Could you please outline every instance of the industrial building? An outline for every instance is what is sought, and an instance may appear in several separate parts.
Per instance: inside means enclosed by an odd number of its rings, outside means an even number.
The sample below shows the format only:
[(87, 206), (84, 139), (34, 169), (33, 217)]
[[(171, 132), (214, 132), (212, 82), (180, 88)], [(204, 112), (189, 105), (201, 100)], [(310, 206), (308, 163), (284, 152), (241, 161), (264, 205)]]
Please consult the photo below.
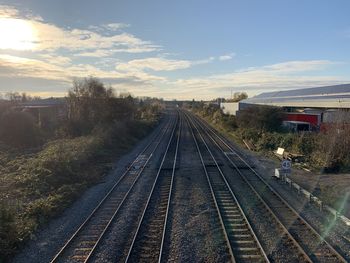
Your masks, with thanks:
[(39, 99), (22, 103), (16, 106), (16, 108), (24, 112), (30, 113), (35, 119), (39, 127), (45, 128), (58, 121), (61, 120), (67, 116), (67, 107), (65, 98), (48, 98), (46, 99)]
[(222, 103), (221, 107), (225, 113), (235, 115), (245, 108), (260, 105), (282, 107), (286, 113), (284, 123), (284, 125), (294, 130), (319, 130), (331, 128), (335, 123), (350, 124), (350, 84), (344, 84), (340, 85), (328, 86), (321, 87), (280, 91), (263, 93), (254, 97), (243, 100), (237, 103)]

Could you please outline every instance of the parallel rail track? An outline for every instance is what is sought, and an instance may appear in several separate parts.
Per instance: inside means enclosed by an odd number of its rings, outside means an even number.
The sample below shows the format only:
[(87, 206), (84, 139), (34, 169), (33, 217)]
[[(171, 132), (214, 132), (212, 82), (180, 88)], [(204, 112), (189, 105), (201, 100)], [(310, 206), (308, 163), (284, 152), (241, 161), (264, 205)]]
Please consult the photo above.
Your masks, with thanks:
[[(191, 119), (187, 116), (192, 135), (202, 164), (217, 212), (227, 245), (231, 262), (270, 262), (266, 255), (246, 216), (241, 206), (231, 188), (226, 180), (224, 175), (217, 161), (210, 150), (204, 139)], [(199, 138), (197, 139), (193, 129), (195, 129)]]
[(101, 201), (76, 231), (63, 246), (51, 261), (51, 263), (62, 262), (88, 262), (91, 258), (92, 255), (113, 221), (124, 202), (140, 177), (145, 168), (164, 137), (171, 129), (174, 131), (175, 127), (171, 128), (173, 120), (170, 118), (167, 124), (162, 127), (150, 141), (133, 162), (126, 170)]
[[(345, 258), (335, 249), (266, 182), (263, 177), (254, 170), (251, 165), (234, 150), (234, 146), (214, 129), (201, 119), (185, 111), (179, 111), (163, 125), (92, 212), (50, 262), (90, 262), (94, 259), (101, 242), (106, 239), (105, 234), (110, 233), (111, 225), (119, 219), (132, 196), (138, 195), (143, 204), (135, 203), (134, 208), (138, 210), (130, 227), (134, 230), (128, 233), (127, 242), (123, 243), (123, 255), (115, 261), (136, 262), (164, 262), (166, 253), (165, 238), (169, 232), (168, 226), (169, 214), (173, 192), (174, 179), (178, 163), (179, 148), (184, 122), (186, 122), (199, 156), (209, 191), (210, 198), (213, 202), (219, 224), (218, 233), (222, 234), (225, 247), (223, 254), (227, 261), (236, 262), (269, 262), (274, 260), (266, 240), (262, 241), (261, 233), (259, 229), (259, 221), (269, 221), (270, 227), (264, 227), (265, 231), (269, 229), (277, 233), (275, 246), (278, 242), (279, 250), (290, 254), (284, 256), (288, 261), (299, 262), (347, 262)], [(142, 173), (158, 148), (165, 148), (155, 173), (149, 169)], [(144, 187), (143, 179), (147, 178), (147, 191), (139, 192), (140, 187)], [(165, 136), (168, 142), (158, 147)], [(141, 175), (151, 171), (151, 177)]]
[(171, 200), (174, 179), (177, 162), (178, 152), (182, 126), (182, 118), (180, 117), (178, 128), (177, 138), (173, 138), (167, 149), (158, 171), (157, 176), (149, 196), (136, 232), (125, 262), (161, 262), (162, 258), (164, 238), (167, 227), (168, 214)]
[(286, 236), (291, 237), (286, 245), (292, 244), (300, 249), (299, 251), (306, 261), (319, 262), (347, 262), (345, 258), (338, 252), (296, 211), (249, 165), (233, 148), (228, 142), (211, 127), (203, 121), (196, 118), (196, 123), (213, 143), (230, 163), (241, 179), (248, 187), (251, 193), (254, 193), (261, 203), (267, 208), (274, 219), (279, 221), (282, 225)]

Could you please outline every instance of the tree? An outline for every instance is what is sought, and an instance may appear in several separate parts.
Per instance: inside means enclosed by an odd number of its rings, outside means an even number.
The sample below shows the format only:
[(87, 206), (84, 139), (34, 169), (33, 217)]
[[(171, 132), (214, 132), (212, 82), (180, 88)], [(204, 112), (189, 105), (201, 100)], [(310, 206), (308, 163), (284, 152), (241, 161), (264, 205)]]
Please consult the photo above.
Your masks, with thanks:
[(40, 140), (39, 135), (40, 137), (38, 126), (37, 128), (36, 122), (32, 115), (28, 113), (24, 112), (10, 111), (3, 114), (0, 120), (0, 140), (9, 145), (14, 147), (21, 148), (36, 146)]
[(85, 133), (89, 133), (92, 129), (98, 125), (103, 125), (111, 123), (118, 120), (127, 120), (132, 119), (136, 110), (134, 100), (131, 95), (126, 93), (120, 94), (120, 97), (116, 98), (111, 87), (106, 88), (102, 82), (95, 78), (92, 77), (81, 80), (75, 80), (72, 89), (70, 90), (67, 98), (69, 129), (73, 135), (80, 135)]
[(5, 97), (10, 101), (14, 103), (20, 102), (22, 97), (18, 92), (9, 92), (5, 94)]
[(350, 150), (350, 114), (348, 111), (344, 111), (338, 110), (334, 116), (333, 123), (331, 123), (329, 128), (324, 131), (318, 133), (315, 141), (317, 152), (313, 157), (317, 163), (324, 167), (325, 167), (324, 172), (339, 172), (342, 167), (350, 167), (350, 158), (349, 154)]
[(235, 92), (233, 96), (233, 98), (225, 100), (227, 101), (225, 102), (238, 102), (244, 99), (247, 99), (248, 97), (247, 93), (245, 92)]
[(257, 130), (260, 134), (266, 131), (277, 131), (280, 129), (283, 119), (283, 114), (284, 114), (282, 109), (277, 107), (261, 106), (253, 106), (246, 109), (240, 111), (237, 117), (238, 126), (245, 128), (252, 128)]
[(68, 114), (70, 120), (74, 121), (83, 122), (87, 125), (97, 122), (101, 121), (101, 115), (104, 110), (103, 108), (106, 107), (106, 103), (113, 95), (113, 91), (110, 89), (106, 89), (103, 84), (97, 79), (91, 77), (91, 78), (80, 80), (75, 80), (73, 83), (73, 88), (69, 91), (67, 100), (69, 113)]

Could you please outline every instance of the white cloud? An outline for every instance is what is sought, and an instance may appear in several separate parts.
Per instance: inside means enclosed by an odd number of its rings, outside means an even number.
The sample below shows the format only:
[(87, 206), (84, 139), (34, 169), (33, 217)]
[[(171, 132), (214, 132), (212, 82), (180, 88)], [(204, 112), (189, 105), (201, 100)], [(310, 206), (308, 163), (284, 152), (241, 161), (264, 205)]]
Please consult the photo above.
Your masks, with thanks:
[(17, 17), (19, 14), (18, 10), (15, 8), (11, 6), (4, 5), (0, 5), (0, 17), (4, 18), (8, 18)]
[(231, 60), (235, 55), (235, 53), (230, 53), (225, 55), (219, 56), (219, 60), (222, 61)]
[(130, 25), (129, 24), (121, 23), (111, 23), (103, 25), (104, 28), (114, 31), (117, 31), (124, 28), (130, 27)]
[[(66, 86), (70, 86), (73, 78), (83, 78), (89, 76), (94, 76), (106, 81), (109, 83), (119, 83), (120, 87), (144, 86), (146, 87), (152, 85), (153, 82), (163, 82), (167, 80), (165, 78), (146, 73), (141, 71), (137, 72), (118, 72), (114, 70), (104, 70), (92, 65), (84, 64), (75, 64), (69, 65), (70, 62), (63, 57), (59, 58), (63, 63), (54, 64), (35, 59), (31, 59), (8, 55), (0, 55), (0, 77), (13, 78), (14, 82), (18, 78), (27, 78), (40, 79), (50, 81), (55, 81), (59, 83), (65, 83)], [(45, 59), (50, 60), (51, 55), (46, 55)]]
[(310, 61), (292, 61), (241, 70), (232, 73), (204, 76), (196, 78), (182, 79), (169, 83), (172, 86), (178, 88), (171, 90), (174, 97), (190, 98), (196, 94), (201, 94), (201, 99), (209, 99), (220, 95), (225, 96), (225, 91), (227, 96), (231, 89), (240, 91), (244, 90), (250, 93), (260, 93), (269, 90), (274, 90), (311, 87), (344, 83), (350, 81), (350, 79), (343, 79), (333, 76), (316, 76), (307, 74), (308, 71), (317, 71), (337, 63), (325, 60), (312, 60)]
[[(156, 51), (161, 49), (160, 45), (156, 45), (149, 41), (145, 41), (131, 34), (124, 32), (114, 32), (130, 26), (123, 23), (111, 23), (100, 26), (91, 26), (90, 29), (83, 29), (75, 28), (71, 29), (59, 27), (49, 23), (44, 22), (41, 17), (28, 13), (23, 14), (13, 7), (0, 5), (0, 16), (4, 21), (0, 23), (3, 27), (2, 23), (21, 25), (25, 26), (31, 29), (31, 38), (26, 39), (29, 47), (37, 52), (44, 51), (48, 51), (67, 50), (76, 53), (80, 53), (85, 56), (91, 55), (95, 56), (98, 52), (106, 54), (106, 49), (111, 50), (108, 55), (112, 52), (140, 53), (147, 52)], [(6, 46), (6, 49), (12, 49), (11, 46)]]
[(70, 81), (66, 73), (64, 68), (59, 66), (35, 59), (31, 59), (14, 56), (8, 55), (0, 55), (0, 76), (7, 77), (14, 77), (12, 78), (20, 77), (41, 78), (50, 80), (54, 80), (66, 82)]
[(106, 49), (100, 49), (98, 50), (85, 51), (78, 53), (74, 54), (74, 56), (79, 57), (94, 57), (99, 58), (111, 56), (114, 52), (115, 53), (114, 51)]
[[(134, 35), (123, 31), (130, 25), (119, 23), (113, 23), (91, 26), (86, 29), (76, 28), (65, 28), (45, 22), (41, 17), (28, 13), (19, 12), (16, 8), (0, 5), (0, 18), (8, 18), (17, 20), (27, 24), (33, 29), (30, 48), (23, 48), (21, 52), (10, 50), (8, 45), (0, 51), (0, 79), (15, 82), (19, 85), (32, 85), (34, 91), (39, 91), (28, 79), (35, 79), (35, 83), (41, 83), (41, 87), (49, 85), (47, 89), (41, 88), (40, 93), (51, 92), (56, 95), (65, 91), (59, 90), (53, 90), (57, 87), (70, 87), (72, 78), (79, 77), (95, 76), (121, 90), (128, 90), (138, 95), (161, 96), (167, 98), (189, 99), (193, 97), (201, 99), (207, 99), (219, 96), (223, 96), (232, 89), (242, 91), (261, 92), (265, 90), (317, 86), (342, 83), (347, 81), (334, 76), (318, 76), (314, 74), (307, 74), (311, 71), (321, 71), (337, 63), (327, 60), (291, 61), (264, 66), (247, 68), (224, 74), (214, 74), (171, 81), (166, 77), (157, 76), (154, 72), (171, 71), (186, 69), (194, 66), (233, 59), (236, 53), (230, 53), (215, 57), (210, 57), (198, 60), (176, 59), (179, 54), (167, 54), (162, 51), (162, 47), (151, 42), (143, 40)], [(139, 58), (121, 62), (115, 55), (122, 52), (132, 54), (138, 53)], [(142, 53), (154, 52), (147, 57)], [(25, 53), (28, 57), (19, 57)]]
[(145, 69), (150, 69), (156, 71), (171, 71), (173, 70), (189, 68), (191, 66), (191, 62), (186, 60), (176, 60), (154, 57), (150, 58), (132, 60), (126, 63), (121, 63), (116, 66), (117, 71), (118, 70), (127, 71), (137, 71)]
[(215, 59), (216, 58), (212, 56), (208, 58), (195, 61), (190, 62), (192, 63), (190, 64), (195, 65), (207, 64), (213, 62)]
[(40, 57), (45, 61), (48, 63), (57, 65), (66, 66), (71, 64), (72, 62), (71, 58), (65, 56), (61, 56), (53, 54), (41, 54)]
[(182, 69), (186, 69), (196, 65), (206, 64), (211, 62), (215, 60), (215, 57), (210, 57), (205, 59), (199, 60), (183, 60), (169, 59), (162, 57), (149, 57), (151, 58), (138, 59), (132, 60), (128, 62), (116, 64), (116, 70), (129, 71), (138, 71), (148, 69), (155, 71), (172, 71)]
[(81, 53), (101, 50), (110, 49), (116, 52), (123, 52), (130, 53), (155, 51), (160, 49), (160, 46), (154, 44), (149, 41), (144, 41), (131, 34), (125, 32), (109, 36), (105, 36), (89, 30), (79, 29), (66, 29), (60, 28), (54, 25), (37, 21), (30, 21), (36, 31), (37, 37), (37, 50), (49, 50), (54, 51), (60, 49), (64, 49), (75, 52)]
[(262, 70), (271, 71), (282, 73), (287, 73), (302, 72), (315, 70), (319, 70), (334, 64), (336, 64), (339, 62), (334, 62), (327, 60), (311, 60), (309, 61), (290, 61), (282, 63), (275, 64), (262, 67)]

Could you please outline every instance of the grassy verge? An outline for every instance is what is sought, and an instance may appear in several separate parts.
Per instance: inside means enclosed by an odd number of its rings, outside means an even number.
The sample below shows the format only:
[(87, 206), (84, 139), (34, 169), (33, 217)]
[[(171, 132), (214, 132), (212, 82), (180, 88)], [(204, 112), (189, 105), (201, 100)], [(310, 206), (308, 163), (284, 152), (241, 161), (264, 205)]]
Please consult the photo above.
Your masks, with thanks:
[(83, 136), (70, 139), (62, 139), (49, 142), (40, 149), (26, 153), (21, 152), (20, 154), (5, 148), (0, 149), (0, 258), (0, 262), (5, 262), (21, 245), (25, 240), (29, 239), (35, 230), (60, 213), (88, 187), (99, 181), (111, 168), (111, 163), (119, 156), (125, 153), (142, 138), (146, 136), (154, 127), (157, 122), (137, 121), (125, 123), (117, 123), (111, 127), (95, 129), (89, 136)]

